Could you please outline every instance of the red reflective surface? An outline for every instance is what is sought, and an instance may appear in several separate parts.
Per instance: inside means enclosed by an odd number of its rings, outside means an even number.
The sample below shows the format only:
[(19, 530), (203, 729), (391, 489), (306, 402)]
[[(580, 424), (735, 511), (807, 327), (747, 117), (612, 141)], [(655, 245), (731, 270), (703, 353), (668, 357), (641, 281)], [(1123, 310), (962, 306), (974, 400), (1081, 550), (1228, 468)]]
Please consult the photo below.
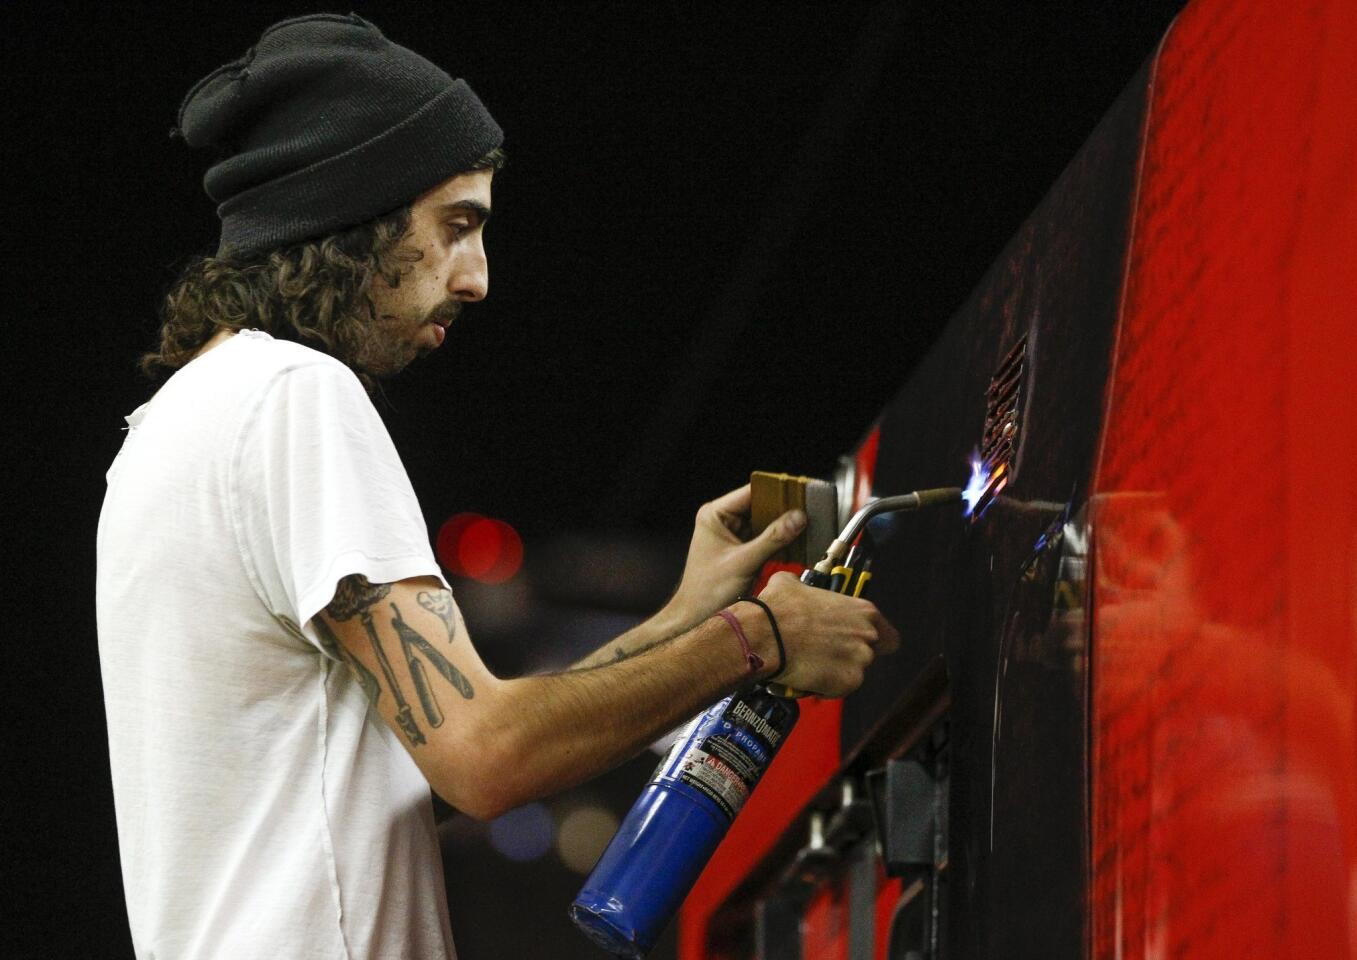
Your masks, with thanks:
[(875, 935), (873, 947), (873, 960), (888, 960), (891, 928), (898, 902), (904, 887), (900, 879), (887, 877), (883, 868), (879, 867), (875, 900)]
[(848, 899), (842, 881), (829, 884), (815, 894), (805, 909), (801, 926), (801, 956), (818, 960), (848, 960)]
[(854, 510), (863, 506), (872, 495), (876, 463), (879, 450), (881, 429), (879, 423), (869, 431), (867, 436), (854, 454), (855, 471), (854, 475), (853, 506)]
[(1170, 30), (1155, 66), (1120, 324), (1093, 500), (1093, 697), (1092, 950), (1094, 957), (1352, 957), (1357, 950), (1357, 519), (1353, 504), (1357, 264), (1357, 3), (1332, 0), (1314, 3), (1197, 3)]

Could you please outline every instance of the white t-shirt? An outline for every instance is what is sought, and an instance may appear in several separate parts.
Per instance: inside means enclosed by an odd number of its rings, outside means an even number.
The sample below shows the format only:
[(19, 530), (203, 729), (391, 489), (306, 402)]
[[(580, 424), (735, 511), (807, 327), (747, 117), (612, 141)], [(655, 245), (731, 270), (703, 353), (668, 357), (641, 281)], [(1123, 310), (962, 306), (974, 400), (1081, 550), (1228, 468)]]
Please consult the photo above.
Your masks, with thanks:
[(129, 418), (129, 433), (110, 470), (98, 535), (97, 613), (117, 821), (130, 922), (137, 958), (251, 960), (438, 958), (454, 956), (429, 786), (401, 744), (375, 713), (348, 668), (325, 652), (309, 621), (332, 598), (338, 579), (354, 573), (379, 583), (439, 573), (414, 493), (389, 436), (357, 378), (338, 361), (306, 347), (247, 330), (189, 363)]

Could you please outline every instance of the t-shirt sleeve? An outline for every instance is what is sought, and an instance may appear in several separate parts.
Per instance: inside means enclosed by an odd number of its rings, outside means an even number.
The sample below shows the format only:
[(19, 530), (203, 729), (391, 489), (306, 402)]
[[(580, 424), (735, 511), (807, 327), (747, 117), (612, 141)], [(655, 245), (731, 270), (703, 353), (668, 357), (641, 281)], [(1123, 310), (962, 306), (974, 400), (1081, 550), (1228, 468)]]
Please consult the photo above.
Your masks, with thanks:
[(427, 530), (411, 484), (383, 423), (353, 372), (336, 363), (316, 363), (285, 369), (270, 381), (255, 409), (242, 425), (229, 482), (241, 554), (260, 595), (274, 616), (287, 618), (300, 627), (304, 638), (329, 656), (309, 621), (332, 600), (339, 579), (357, 573), (378, 584), (419, 576), (442, 576), (429, 545)]

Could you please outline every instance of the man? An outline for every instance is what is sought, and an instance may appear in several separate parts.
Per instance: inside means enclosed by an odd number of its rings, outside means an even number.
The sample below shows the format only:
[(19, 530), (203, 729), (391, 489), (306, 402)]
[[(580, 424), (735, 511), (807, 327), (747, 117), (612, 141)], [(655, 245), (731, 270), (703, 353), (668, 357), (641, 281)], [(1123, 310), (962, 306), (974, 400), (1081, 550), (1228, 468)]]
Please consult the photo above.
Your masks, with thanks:
[[(702, 507), (679, 590), (660, 613), (571, 670), (557, 675), (498, 679), (479, 660), (432, 554), (410, 483), (364, 388), (439, 346), (462, 305), (486, 297), (489, 276), (482, 242), (502, 133), (470, 88), (354, 16), (316, 15), (275, 24), (244, 57), (209, 74), (187, 94), (178, 119), (183, 139), (218, 155), (204, 181), (223, 222), (217, 254), (191, 262), (167, 299), (160, 345), (144, 365), (173, 374), (129, 420), (129, 434), (112, 468), (99, 530), (97, 602), (114, 787), (127, 902), (139, 958), (452, 957), (453, 950), (428, 787), (470, 815), (487, 818), (600, 773), (738, 686), (769, 677), (832, 697), (852, 691), (874, 655), (899, 641), (872, 605), (777, 577), (760, 596), (771, 612), (737, 599), (766, 559), (805, 523), (790, 514), (749, 544), (735, 535), (747, 518), (747, 487)], [(712, 615), (729, 605), (742, 630)]]

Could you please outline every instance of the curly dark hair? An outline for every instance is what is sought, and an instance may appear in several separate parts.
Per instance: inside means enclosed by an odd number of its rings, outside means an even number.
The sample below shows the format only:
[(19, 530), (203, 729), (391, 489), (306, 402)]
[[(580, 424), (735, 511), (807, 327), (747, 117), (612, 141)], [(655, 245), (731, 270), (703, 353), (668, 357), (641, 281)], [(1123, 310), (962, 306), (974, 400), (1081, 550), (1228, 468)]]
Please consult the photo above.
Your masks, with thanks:
[[(368, 222), (322, 237), (247, 256), (198, 256), (186, 263), (163, 302), (158, 347), (140, 357), (140, 369), (154, 380), (162, 380), (189, 362), (206, 342), (220, 330), (260, 329), (275, 337), (304, 343), (331, 355), (352, 368), (369, 390), (374, 387), (371, 377), (355, 363), (376, 314), (367, 292), (378, 277), (394, 288), (420, 254), (401, 245), (411, 225), (411, 206), (407, 205)], [(505, 162), (502, 150), (496, 149), (477, 162), (472, 169), (500, 169)]]

